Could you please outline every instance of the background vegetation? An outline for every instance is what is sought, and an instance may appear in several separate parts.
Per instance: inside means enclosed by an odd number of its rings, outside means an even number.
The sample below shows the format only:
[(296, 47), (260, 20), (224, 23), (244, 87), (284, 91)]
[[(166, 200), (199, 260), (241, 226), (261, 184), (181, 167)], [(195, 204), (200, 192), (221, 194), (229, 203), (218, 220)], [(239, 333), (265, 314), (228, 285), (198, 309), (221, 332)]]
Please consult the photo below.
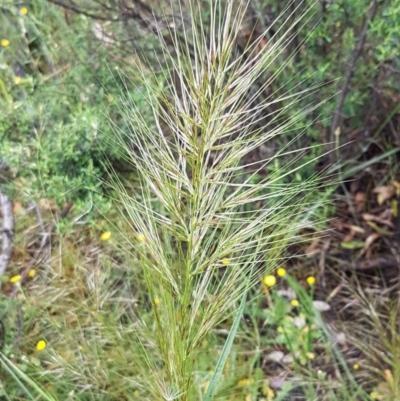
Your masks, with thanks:
[[(136, 246), (142, 239), (134, 236), (113, 202), (116, 193), (105, 183), (112, 168), (122, 185), (139, 194), (140, 183), (136, 168), (127, 161), (129, 153), (114, 145), (113, 123), (123, 131), (128, 129), (127, 117), (121, 110), (120, 96), (128, 98), (146, 123), (153, 117), (138, 76), (138, 66), (151, 65), (161, 87), (164, 83), (160, 41), (156, 34), (159, 28), (167, 46), (172, 49), (171, 24), (186, 16), (187, 3), (153, 1), (59, 1), (33, 0), (28, 3), (2, 0), (0, 6), (0, 180), (1, 192), (11, 200), (15, 223), (13, 255), (1, 277), (2, 285), (0, 302), (2, 365), (0, 373), (0, 397), (6, 400), (46, 399), (69, 400), (117, 400), (148, 399), (149, 392), (140, 363), (143, 353), (137, 341), (135, 321), (142, 319), (152, 331), (152, 309), (162, 300), (148, 293)], [(256, 163), (284, 149), (312, 148), (301, 160), (310, 164), (278, 183), (286, 185), (304, 184), (313, 174), (329, 167), (342, 181), (336, 185), (324, 185), (309, 203), (320, 206), (315, 217), (286, 245), (286, 258), (275, 285), (268, 271), (260, 275), (255, 298), (247, 303), (216, 396), (223, 399), (268, 400), (400, 400), (399, 278), (400, 222), (398, 200), (400, 195), (399, 158), (400, 1), (333, 0), (317, 2), (281, 57), (254, 83), (254, 92), (285, 63), (282, 73), (261, 93), (265, 98), (284, 89), (300, 91), (319, 86), (285, 112), (293, 117), (308, 104), (316, 105), (328, 98), (318, 109), (298, 120), (291, 131), (248, 154), (242, 164)], [(233, 51), (246, 57), (246, 48), (288, 7), (285, 13), (292, 21), (308, 8), (308, 3), (251, 0)], [(233, 320), (229, 313), (202, 342), (197, 357), (194, 381), (201, 400), (209, 384)], [(282, 16), (258, 45), (260, 51), (281, 38)], [(283, 166), (274, 164), (261, 169), (253, 179), (254, 184)], [(206, 27), (209, 19), (205, 0), (201, 17)], [(324, 157), (327, 143), (332, 152)], [(306, 127), (304, 136), (295, 137)], [(7, 219), (2, 208), (2, 222)]]

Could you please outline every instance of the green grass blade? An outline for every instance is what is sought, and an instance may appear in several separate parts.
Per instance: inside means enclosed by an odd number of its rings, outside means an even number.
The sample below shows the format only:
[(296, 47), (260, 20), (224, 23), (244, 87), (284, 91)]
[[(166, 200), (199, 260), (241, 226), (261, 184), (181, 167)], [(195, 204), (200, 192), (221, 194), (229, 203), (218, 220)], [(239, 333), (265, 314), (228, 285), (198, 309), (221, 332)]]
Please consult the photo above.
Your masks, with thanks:
[(211, 401), (213, 398), (217, 389), (218, 384), (220, 380), (224, 366), (228, 357), (233, 344), (234, 339), (236, 335), (246, 302), (247, 290), (243, 294), (240, 305), (237, 312), (232, 326), (226, 341), (223, 348), (222, 352), (217, 362), (215, 371), (205, 394), (204, 401)]
[(0, 362), (6, 372), (8, 372), (19, 386), (25, 393), (30, 400), (35, 401), (35, 399), (31, 394), (29, 391), (17, 376), (13, 370), (1, 359), (0, 358)]
[(23, 381), (33, 388), (44, 400), (49, 401), (58, 401), (50, 395), (46, 393), (43, 389), (12, 363), (4, 354), (0, 353), (0, 363), (3, 367), (14, 379), (18, 384), (25, 392), (29, 399), (34, 401), (38, 399), (38, 398), (33, 397), (31, 393), (26, 387), (22, 381)]
[(372, 158), (362, 163), (359, 163), (355, 166), (344, 169), (345, 166), (353, 162), (355, 162), (354, 159), (349, 161), (342, 164), (338, 164), (329, 170), (330, 175), (331, 174), (341, 170), (342, 168), (341, 179), (343, 180), (348, 178), (360, 171), (364, 170), (374, 164), (378, 163), (387, 158), (395, 154), (400, 151), (400, 148), (394, 148), (378, 156)]

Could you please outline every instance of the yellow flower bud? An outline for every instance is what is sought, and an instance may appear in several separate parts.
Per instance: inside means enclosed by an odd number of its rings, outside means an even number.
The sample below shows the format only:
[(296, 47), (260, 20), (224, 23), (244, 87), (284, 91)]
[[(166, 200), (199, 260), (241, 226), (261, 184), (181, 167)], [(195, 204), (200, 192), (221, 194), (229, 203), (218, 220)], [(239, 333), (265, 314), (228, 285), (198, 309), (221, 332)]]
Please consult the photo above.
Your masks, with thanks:
[(267, 287), (273, 287), (276, 283), (276, 277), (272, 275), (268, 275), (264, 277), (263, 282)]
[(108, 241), (111, 237), (111, 233), (110, 231), (106, 231), (102, 233), (100, 237), (101, 240), (104, 241)]
[(138, 234), (137, 236), (136, 234), (136, 238), (138, 242), (144, 242), (145, 240), (145, 236), (142, 234)]
[(36, 271), (35, 269), (31, 269), (28, 273), (28, 276), (31, 278), (35, 276), (36, 275)]
[(16, 283), (20, 281), (22, 277), (20, 276), (22, 275), (16, 275), (10, 278), (10, 283)]
[(37, 351), (41, 351), (45, 349), (47, 345), (46, 341), (44, 340), (39, 340), (36, 345), (36, 349)]

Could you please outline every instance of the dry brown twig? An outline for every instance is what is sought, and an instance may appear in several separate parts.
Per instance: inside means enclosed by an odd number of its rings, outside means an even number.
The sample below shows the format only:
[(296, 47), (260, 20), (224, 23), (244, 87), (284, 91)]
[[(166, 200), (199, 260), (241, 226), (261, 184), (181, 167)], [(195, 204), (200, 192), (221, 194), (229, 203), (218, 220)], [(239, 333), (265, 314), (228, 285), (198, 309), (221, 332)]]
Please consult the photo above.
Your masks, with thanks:
[(14, 219), (12, 207), (12, 204), (8, 197), (4, 192), (0, 192), (0, 209), (2, 217), (2, 252), (0, 255), (0, 275), (4, 274), (10, 261), (12, 254), (13, 232), (14, 234)]
[[(356, 67), (356, 63), (362, 52), (365, 42), (369, 25), (375, 16), (378, 8), (378, 0), (372, 0), (372, 2), (360, 33), (358, 39), (356, 46), (352, 53), (344, 75), (343, 83), (340, 92), (338, 99), (336, 108), (333, 114), (332, 123), (330, 129), (330, 135), (329, 142), (333, 144), (332, 147), (338, 140), (340, 135), (342, 115), (341, 112), (349, 89), (351, 78)], [(335, 155), (332, 151), (331, 156)]]

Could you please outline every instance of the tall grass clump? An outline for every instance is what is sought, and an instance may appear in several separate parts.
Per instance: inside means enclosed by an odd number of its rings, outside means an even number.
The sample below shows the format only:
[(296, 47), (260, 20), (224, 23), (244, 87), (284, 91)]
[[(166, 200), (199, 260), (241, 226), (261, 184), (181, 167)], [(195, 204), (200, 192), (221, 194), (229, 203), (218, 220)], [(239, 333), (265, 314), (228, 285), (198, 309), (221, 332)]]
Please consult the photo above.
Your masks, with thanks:
[[(321, 180), (315, 175), (300, 182), (292, 177), (306, 164), (301, 162), (308, 149), (296, 147), (300, 133), (290, 133), (319, 105), (313, 104), (300, 112), (291, 113), (294, 104), (318, 88), (311, 88), (306, 92), (287, 92), (284, 87), (271, 91), (275, 80), (294, 53), (287, 55), (287, 48), (309, 16), (309, 10), (301, 14), (294, 24), (285, 23), (271, 36), (269, 31), (247, 42), (244, 51), (237, 46), (248, 2), (213, 0), (206, 2), (191, 0), (181, 3), (163, 27), (155, 26), (162, 51), (155, 64), (154, 53), (135, 58), (135, 82), (140, 81), (138, 88), (149, 105), (151, 116), (142, 116), (128, 96), (120, 98), (120, 111), (126, 123), (124, 128), (115, 125), (115, 142), (119, 144), (138, 173), (140, 185), (134, 190), (113, 175), (111, 184), (118, 196), (118, 204), (131, 231), (123, 233), (137, 253), (148, 295), (147, 307), (151, 306), (151, 318), (139, 313), (135, 326), (142, 357), (136, 361), (142, 372), (141, 386), (151, 400), (211, 400), (217, 392), (217, 384), (234, 338), (246, 300), (261, 277), (275, 269), (283, 261), (285, 249), (302, 228), (309, 225), (311, 197)], [(202, 341), (222, 322), (228, 328), (225, 345), (219, 355), (208, 356), (216, 365), (208, 385), (203, 385), (209, 372), (202, 372), (198, 364)], [(256, 162), (249, 156), (262, 145), (275, 149), (272, 155)], [(292, 21), (288, 6), (280, 17)]]

